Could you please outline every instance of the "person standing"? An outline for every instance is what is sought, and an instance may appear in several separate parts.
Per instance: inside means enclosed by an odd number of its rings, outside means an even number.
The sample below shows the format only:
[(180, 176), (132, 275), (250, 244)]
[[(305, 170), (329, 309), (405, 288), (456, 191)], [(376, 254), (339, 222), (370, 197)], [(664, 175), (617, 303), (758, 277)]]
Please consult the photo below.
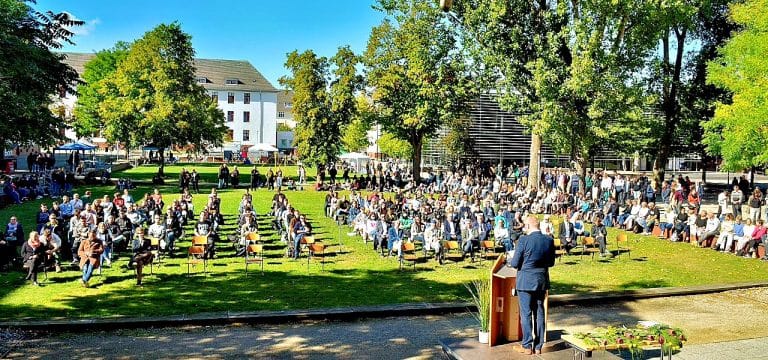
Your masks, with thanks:
[(547, 292), (550, 287), (550, 281), (548, 268), (554, 266), (555, 258), (554, 240), (540, 232), (538, 218), (529, 215), (525, 220), (527, 235), (521, 237), (519, 241), (514, 255), (510, 263), (511, 267), (517, 269), (516, 293), (519, 298), (519, 309), (523, 333), (521, 345), (515, 346), (515, 350), (521, 353), (529, 355), (535, 353), (540, 355), (546, 332), (546, 323), (544, 303)]

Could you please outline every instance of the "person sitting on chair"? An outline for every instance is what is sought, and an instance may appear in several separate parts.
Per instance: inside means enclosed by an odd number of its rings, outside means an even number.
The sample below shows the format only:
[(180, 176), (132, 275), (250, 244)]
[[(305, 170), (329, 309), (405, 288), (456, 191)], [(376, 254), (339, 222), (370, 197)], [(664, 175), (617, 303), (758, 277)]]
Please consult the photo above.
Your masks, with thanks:
[(137, 286), (142, 286), (143, 267), (152, 263), (154, 256), (151, 251), (151, 242), (149, 238), (145, 236), (143, 227), (139, 227), (136, 231), (133, 243), (133, 255), (128, 265), (129, 270), (135, 268), (137, 279)]
[(7, 265), (12, 266), (13, 260), (17, 258), (17, 248), (22, 241), (24, 241), (24, 231), (21, 223), (17, 221), (17, 216), (11, 216), (9, 223), (6, 225), (4, 235), (0, 240), (0, 267)]
[(202, 211), (200, 217), (200, 219), (195, 226), (195, 236), (201, 236), (206, 237), (208, 246), (206, 251), (204, 255), (205, 258), (212, 259), (215, 254), (215, 239), (213, 229), (213, 225), (209, 219), (207, 211)]
[(308, 235), (310, 230), (306, 222), (306, 218), (304, 214), (300, 214), (299, 221), (295, 223), (293, 230), (294, 236), (293, 241), (294, 239), (294, 248), (293, 255), (294, 261), (298, 259), (300, 251), (301, 241), (306, 235)]
[(81, 280), (82, 285), (87, 288), (89, 285), (88, 283), (94, 270), (100, 266), (100, 259), (104, 249), (103, 245), (96, 236), (96, 230), (89, 230), (87, 237), (80, 244), (78, 250), (78, 254), (80, 258), (80, 266), (83, 272)]
[(28, 273), (25, 280), (31, 280), (34, 285), (39, 286), (37, 279), (37, 275), (44, 262), (46, 249), (39, 240), (39, 235), (36, 231), (32, 231), (29, 235), (28, 241), (23, 245), (22, 250), (23, 266), (27, 269)]
[(249, 234), (254, 234), (258, 233), (258, 229), (257, 225), (250, 214), (244, 217), (245, 223), (241, 226), (240, 231), (239, 247), (236, 256), (244, 256), (246, 248), (252, 243), (247, 238)]

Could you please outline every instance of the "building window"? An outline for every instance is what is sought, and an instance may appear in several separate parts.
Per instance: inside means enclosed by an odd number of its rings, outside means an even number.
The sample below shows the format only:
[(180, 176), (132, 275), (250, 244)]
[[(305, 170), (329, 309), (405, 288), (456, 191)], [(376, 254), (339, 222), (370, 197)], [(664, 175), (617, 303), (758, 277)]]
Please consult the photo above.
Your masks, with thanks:
[(226, 79), (225, 84), (228, 85), (235, 85), (239, 84), (239, 79)]
[(285, 112), (281, 112), (283, 111), (279, 112), (278, 111), (277, 116), (279, 118), (284, 118), (285, 116)]
[(233, 141), (234, 139), (234, 130), (230, 129), (228, 129), (227, 132), (227, 136), (225, 140), (228, 141)]
[(208, 83), (208, 79), (205, 77), (198, 77), (197, 79), (197, 83), (203, 84)]
[(284, 102), (284, 107), (288, 109), (292, 108), (292, 103), (288, 102)]
[(250, 122), (250, 112), (248, 111), (244, 111), (243, 114), (243, 122)]
[(250, 139), (250, 131), (248, 130), (243, 130), (242, 139), (242, 141), (249, 141)]
[(234, 111), (227, 111), (227, 121), (229, 122), (233, 122), (234, 120)]
[(250, 104), (251, 98), (251, 94), (249, 93), (244, 93), (244, 101), (243, 99), (244, 104)]
[(219, 99), (218, 96), (218, 92), (212, 92), (211, 94), (211, 98), (213, 102), (217, 103)]
[(230, 104), (234, 104), (235, 98), (235, 93), (233, 92), (228, 92), (227, 101)]

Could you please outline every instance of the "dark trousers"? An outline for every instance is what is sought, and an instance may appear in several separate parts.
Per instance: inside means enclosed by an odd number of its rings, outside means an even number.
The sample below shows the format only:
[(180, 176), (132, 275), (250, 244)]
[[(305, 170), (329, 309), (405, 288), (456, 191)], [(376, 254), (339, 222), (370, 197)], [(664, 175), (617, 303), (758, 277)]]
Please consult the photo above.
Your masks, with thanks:
[(541, 350), (546, 331), (546, 322), (544, 310), (544, 302), (546, 291), (527, 291), (517, 290), (519, 303), (520, 316), (523, 335), (521, 343), (523, 348), (537, 350)]

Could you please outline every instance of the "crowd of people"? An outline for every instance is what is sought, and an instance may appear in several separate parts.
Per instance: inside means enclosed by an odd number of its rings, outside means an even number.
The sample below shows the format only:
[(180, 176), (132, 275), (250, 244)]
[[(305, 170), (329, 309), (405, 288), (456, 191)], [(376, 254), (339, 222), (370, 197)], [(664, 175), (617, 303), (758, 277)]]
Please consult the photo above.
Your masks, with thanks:
[[(381, 255), (402, 258), (402, 245), (407, 242), (419, 243), (426, 258), (432, 256), (442, 264), (454, 248), (446, 245), (455, 241), (457, 257), (474, 261), (483, 250), (499, 248), (512, 253), (518, 238), (524, 233), (524, 219), (530, 214), (542, 218), (540, 229), (544, 235), (552, 237), (566, 253), (581, 247), (583, 237), (594, 238), (601, 256), (612, 256), (608, 249), (607, 228), (614, 227), (648, 235), (657, 230), (660, 237), (676, 241), (685, 241), (748, 257), (757, 257), (759, 247), (768, 245), (761, 209), (766, 203), (766, 197), (759, 188), (751, 189), (743, 178), (718, 196), (718, 212), (701, 210), (702, 186), (683, 177), (669, 179), (659, 184), (646, 176), (626, 176), (607, 171), (590, 172), (584, 177), (565, 169), (548, 169), (543, 172), (538, 186), (527, 186), (527, 168), (517, 166), (500, 168), (492, 164), (477, 161), (460, 163), (448, 170), (434, 173), (418, 184), (403, 176), (407, 170), (393, 163), (370, 164), (366, 176), (328, 183), (318, 174), (318, 181), (330, 187), (325, 200), (325, 214), (340, 224), (347, 224)], [(82, 283), (87, 286), (94, 270), (110, 265), (114, 254), (131, 252), (129, 267), (136, 267), (137, 283), (141, 283), (142, 271), (161, 251), (172, 257), (186, 225), (192, 225), (195, 237), (206, 237), (204, 258), (216, 257), (216, 244), (221, 241), (224, 221), (216, 186), (212, 190), (197, 220), (190, 190), (199, 191), (199, 173), (183, 170), (180, 177), (181, 195), (167, 203), (157, 189), (135, 202), (127, 189), (101, 198), (93, 198), (91, 193), (67, 195), (49, 205), (42, 204), (35, 220), (35, 228), (27, 234), (15, 216), (10, 218), (0, 243), (0, 266), (6, 268), (22, 263), (32, 283), (37, 283), (37, 272), (48, 269), (66, 270), (67, 260), (82, 271)], [(306, 216), (293, 207), (283, 192), (282, 173), (269, 171), (263, 178), (254, 167), (251, 182), (240, 202), (234, 231), (227, 238), (242, 256), (258, 236), (259, 227), (250, 189), (265, 187), (275, 190), (270, 212), (266, 215), (286, 246), (286, 255), (297, 259), (313, 229)], [(221, 187), (239, 186), (239, 170), (222, 165), (219, 178)], [(369, 186), (351, 186), (349, 195), (342, 196), (337, 190), (369, 179), (376, 184), (370, 192), (362, 193)]]
[[(581, 238), (592, 237), (599, 248), (600, 256), (612, 256), (607, 247), (607, 228), (615, 227), (649, 236), (658, 227), (660, 235), (673, 241), (689, 241), (692, 237), (698, 244), (747, 257), (757, 257), (758, 246), (767, 242), (760, 218), (760, 207), (766, 204), (762, 192), (756, 188), (751, 199), (746, 199), (739, 187), (749, 188), (749, 183), (742, 177), (734, 186), (734, 193), (721, 194), (720, 211), (709, 216), (720, 222), (708, 221), (706, 212), (700, 211), (703, 194), (703, 185), (681, 176), (658, 183), (645, 176), (629, 176), (605, 171), (589, 172), (583, 177), (567, 169), (549, 169), (544, 171), (538, 186), (527, 188), (527, 169), (522, 167), (499, 168), (487, 163), (469, 162), (430, 176), (418, 186), (412, 183), (392, 187), (396, 192), (392, 197), (376, 190), (365, 197), (353, 187), (350, 196), (342, 196), (334, 189), (328, 192), (325, 202), (326, 215), (347, 224), (384, 256), (401, 255), (400, 246), (405, 240), (421, 243), (425, 256), (432, 252), (438, 261), (444, 261), (447, 241), (457, 241), (463, 258), (475, 259), (475, 255), (490, 241), (508, 251), (513, 250), (515, 242), (523, 232), (523, 219), (529, 214), (543, 215), (541, 229), (543, 233), (557, 239), (566, 252), (582, 247)], [(742, 205), (750, 205), (748, 226), (738, 218)]]

